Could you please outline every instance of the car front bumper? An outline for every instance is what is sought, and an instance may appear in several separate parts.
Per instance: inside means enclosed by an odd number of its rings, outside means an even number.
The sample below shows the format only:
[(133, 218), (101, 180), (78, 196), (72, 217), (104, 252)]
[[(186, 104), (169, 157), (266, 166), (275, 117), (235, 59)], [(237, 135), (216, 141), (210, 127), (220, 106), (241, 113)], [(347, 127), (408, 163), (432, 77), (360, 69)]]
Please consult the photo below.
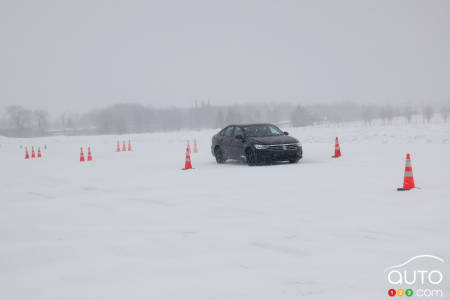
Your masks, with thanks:
[(303, 154), (302, 147), (297, 147), (297, 149), (295, 150), (277, 150), (277, 151), (265, 149), (260, 149), (262, 150), (255, 149), (255, 153), (257, 157), (258, 160), (263, 161), (285, 161), (297, 159), (301, 159)]

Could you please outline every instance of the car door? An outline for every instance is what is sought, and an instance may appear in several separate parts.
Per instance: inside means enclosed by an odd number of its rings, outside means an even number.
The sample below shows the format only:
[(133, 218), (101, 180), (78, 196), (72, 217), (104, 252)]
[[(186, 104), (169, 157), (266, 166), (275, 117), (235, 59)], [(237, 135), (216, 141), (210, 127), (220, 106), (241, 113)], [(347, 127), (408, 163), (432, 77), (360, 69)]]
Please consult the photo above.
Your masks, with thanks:
[[(241, 127), (237, 126), (235, 126), (233, 134), (233, 138), (231, 142), (231, 157), (238, 159), (243, 155), (244, 147), (244, 139), (243, 139), (245, 136), (244, 131)], [(242, 139), (236, 138), (236, 137), (241, 135)]]
[(234, 128), (234, 126), (230, 126), (225, 129), (224, 135), (222, 139), (222, 144), (221, 146), (222, 150), (226, 157), (232, 157), (232, 146), (231, 144), (234, 138), (233, 134)]
[(213, 146), (217, 146), (215, 145), (221, 146), (223, 144), (223, 140), (225, 135), (225, 132), (227, 128), (222, 129), (216, 136), (215, 134)]

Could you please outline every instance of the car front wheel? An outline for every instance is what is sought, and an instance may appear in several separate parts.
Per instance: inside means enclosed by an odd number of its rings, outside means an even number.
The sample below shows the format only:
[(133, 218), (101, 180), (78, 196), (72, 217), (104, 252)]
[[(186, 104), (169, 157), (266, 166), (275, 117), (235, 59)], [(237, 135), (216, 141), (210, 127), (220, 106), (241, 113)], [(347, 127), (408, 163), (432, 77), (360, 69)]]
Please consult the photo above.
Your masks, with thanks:
[(226, 162), (226, 159), (224, 155), (222, 149), (221, 151), (220, 147), (217, 147), (214, 152), (216, 161), (218, 164), (222, 164)]
[(298, 163), (300, 159), (300, 157), (296, 157), (295, 159), (290, 159), (289, 162), (292, 163)]
[(246, 152), (246, 161), (249, 166), (253, 166), (257, 164), (257, 159), (256, 155), (252, 149), (247, 149)]

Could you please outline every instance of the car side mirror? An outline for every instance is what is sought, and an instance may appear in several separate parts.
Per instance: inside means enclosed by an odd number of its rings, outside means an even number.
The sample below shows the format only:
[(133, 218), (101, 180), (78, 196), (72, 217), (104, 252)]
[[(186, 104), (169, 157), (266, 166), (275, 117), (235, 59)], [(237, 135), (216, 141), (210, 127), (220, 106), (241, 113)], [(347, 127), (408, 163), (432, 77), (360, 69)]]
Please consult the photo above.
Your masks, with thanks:
[(235, 139), (243, 140), (244, 139), (242, 135), (239, 134), (235, 136)]
[(289, 133), (285, 131), (284, 134), (285, 135), (289, 135)]

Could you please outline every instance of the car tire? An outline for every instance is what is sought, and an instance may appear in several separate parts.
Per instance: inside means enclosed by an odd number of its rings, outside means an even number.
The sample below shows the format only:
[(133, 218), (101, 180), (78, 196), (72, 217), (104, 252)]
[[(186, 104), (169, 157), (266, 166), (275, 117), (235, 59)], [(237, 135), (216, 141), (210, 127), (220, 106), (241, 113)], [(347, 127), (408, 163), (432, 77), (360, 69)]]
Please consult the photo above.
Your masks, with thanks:
[(246, 159), (246, 163), (247, 161), (248, 166), (254, 166), (258, 163), (257, 158), (254, 151), (252, 149), (248, 148), (245, 153)]
[(297, 157), (294, 159), (289, 160), (289, 163), (295, 164), (293, 163), (298, 163), (301, 158), (299, 157)]
[(220, 164), (224, 164), (226, 161), (226, 159), (223, 153), (223, 152), (220, 147), (216, 147), (214, 151), (214, 155), (217, 163)]
[(290, 158), (289, 163), (294, 164), (298, 163), (298, 161), (303, 157), (299, 156), (295, 157), (297, 158), (291, 159)]

